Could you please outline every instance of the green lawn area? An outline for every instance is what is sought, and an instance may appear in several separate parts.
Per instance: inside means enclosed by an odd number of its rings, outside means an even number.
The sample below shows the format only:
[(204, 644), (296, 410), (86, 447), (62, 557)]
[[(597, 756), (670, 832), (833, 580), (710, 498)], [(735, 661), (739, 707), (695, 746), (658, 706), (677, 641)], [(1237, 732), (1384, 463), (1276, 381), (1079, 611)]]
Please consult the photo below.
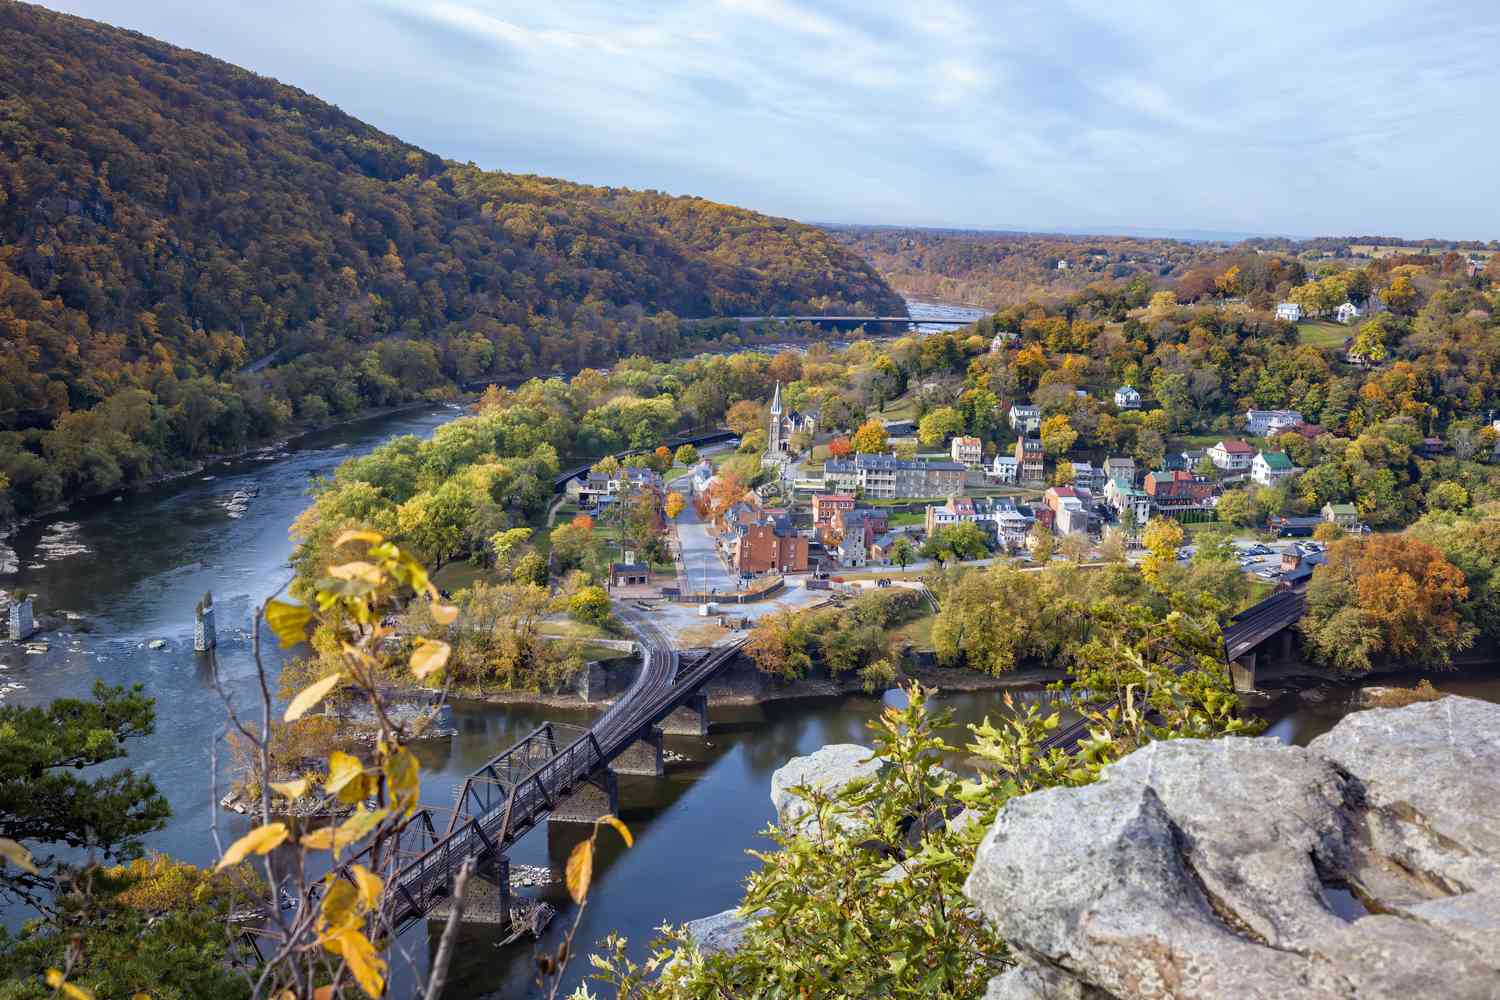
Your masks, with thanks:
[(432, 577), (433, 582), (438, 588), (451, 594), (463, 589), (470, 588), (477, 582), (496, 583), (492, 568), (478, 566), (466, 560), (456, 560), (443, 565)]
[(565, 638), (584, 639), (614, 638), (608, 632), (596, 625), (576, 621), (570, 618), (550, 618), (539, 623), (538, 630), (541, 634)]
[(909, 420), (914, 419), (916, 411), (916, 400), (910, 393), (895, 400), (890, 401), (874, 415), (883, 420)]
[(1214, 434), (1201, 434), (1173, 436), (1172, 441), (1174, 445), (1184, 448), (1208, 448), (1224, 439), (1235, 437), (1231, 434), (1218, 433)]
[(1351, 327), (1336, 322), (1325, 320), (1308, 320), (1297, 323), (1300, 343), (1323, 349), (1340, 347), (1346, 338), (1352, 335)]
[(896, 628), (896, 635), (901, 639), (911, 644), (914, 649), (921, 650), (932, 650), (932, 631), (936, 615), (928, 614)]
[(893, 512), (888, 517), (888, 522), (891, 527), (923, 524), (925, 520), (924, 514), (913, 512)]

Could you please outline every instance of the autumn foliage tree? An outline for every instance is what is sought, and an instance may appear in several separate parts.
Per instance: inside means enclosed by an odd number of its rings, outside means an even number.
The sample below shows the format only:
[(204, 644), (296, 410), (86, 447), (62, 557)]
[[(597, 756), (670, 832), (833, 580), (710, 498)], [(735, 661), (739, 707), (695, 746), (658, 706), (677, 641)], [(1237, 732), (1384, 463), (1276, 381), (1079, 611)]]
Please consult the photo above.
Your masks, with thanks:
[(884, 453), (888, 446), (888, 433), (884, 425), (877, 419), (872, 418), (861, 425), (856, 431), (851, 441), (852, 450), (859, 453), (872, 454)]
[(1462, 607), (1470, 592), (1463, 572), (1432, 545), (1409, 535), (1374, 535), (1367, 538), (1344, 538), (1330, 545), (1327, 564), (1316, 568), (1307, 593), (1307, 611), (1301, 625), (1309, 651), (1320, 661), (1348, 674), (1367, 671), (1379, 661), (1389, 660), (1427, 667), (1448, 666), (1454, 654), (1472, 646), (1477, 630), (1465, 619)]

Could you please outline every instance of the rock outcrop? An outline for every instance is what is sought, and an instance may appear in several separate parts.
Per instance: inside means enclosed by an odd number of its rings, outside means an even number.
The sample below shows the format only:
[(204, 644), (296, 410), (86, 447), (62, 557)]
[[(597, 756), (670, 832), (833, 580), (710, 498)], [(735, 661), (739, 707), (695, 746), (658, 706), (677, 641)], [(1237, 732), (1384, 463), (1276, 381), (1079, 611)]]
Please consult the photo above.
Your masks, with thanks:
[(1182, 740), (1153, 744), (1110, 766), (1093, 786), (1043, 790), (1006, 803), (982, 844), (965, 891), (1012, 947), (1021, 965), (990, 982), (991, 1000), (1130, 998), (1259, 998), (1500, 998), (1500, 706), (1452, 696), (1439, 701), (1353, 714), (1304, 749), (1265, 739)]
[(770, 795), (780, 822), (786, 829), (797, 829), (800, 819), (810, 810), (807, 802), (792, 791), (796, 786), (804, 785), (831, 794), (856, 781), (872, 779), (884, 764), (869, 747), (853, 744), (830, 744), (810, 754), (793, 758), (772, 774)]

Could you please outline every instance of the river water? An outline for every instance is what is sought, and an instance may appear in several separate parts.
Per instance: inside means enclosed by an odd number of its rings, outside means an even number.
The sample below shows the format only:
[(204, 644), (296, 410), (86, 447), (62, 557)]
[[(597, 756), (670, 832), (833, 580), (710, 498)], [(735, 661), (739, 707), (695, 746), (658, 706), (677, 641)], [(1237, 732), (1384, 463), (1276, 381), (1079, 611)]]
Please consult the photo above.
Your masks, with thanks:
[[(140, 683), (158, 702), (155, 734), (129, 743), (129, 765), (153, 775), (174, 809), (167, 828), (149, 839), (149, 847), (202, 865), (217, 859), (209, 831), (215, 813), (210, 750), (225, 727), (220, 688), (246, 708), (256, 704), (248, 635), (253, 608), (287, 580), (288, 525), (306, 505), (312, 480), (396, 434), (426, 434), (461, 411), (437, 406), (349, 424), (300, 439), (285, 449), (226, 464), (117, 502), (93, 500), (24, 529), (5, 541), (18, 555), (19, 574), (0, 577), (0, 586), (37, 593), (40, 608), (73, 611), (79, 619), (40, 637), (50, 648), (33, 656), (14, 644), (0, 644), (0, 695), (7, 703), (42, 704), (60, 696), (85, 697), (93, 682)], [(768, 792), (771, 773), (789, 758), (830, 743), (868, 742), (867, 724), (893, 695), (779, 705), (716, 715), (709, 739), (668, 738), (668, 748), (681, 756), (663, 779), (621, 778), (621, 813), (638, 838), (634, 849), (622, 850), (608, 833), (596, 871), (594, 894), (576, 940), (586, 951), (613, 929), (630, 936), (638, 954), (656, 926), (712, 914), (738, 903), (744, 878), (755, 863), (746, 850), (770, 847), (759, 833), (773, 818)], [(455, 736), (419, 744), (426, 802), (447, 804), (465, 775), (545, 719), (581, 723), (587, 716), (461, 703), (454, 706)], [(531, 942), (498, 949), (492, 931), (467, 928), (450, 996), (534, 996)], [(1345, 709), (1334, 700), (1316, 704), (1292, 697), (1267, 709), (1271, 734), (1301, 744), (1331, 726)], [(538, 864), (563, 858), (577, 836), (542, 829), (519, 844), (512, 862)], [(193, 604), (211, 589), (217, 610), (220, 647), (214, 657), (192, 652)], [(962, 724), (1005, 711), (998, 692), (941, 697)], [(416, 967), (424, 966), (437, 935), (418, 925), (400, 943)], [(1500, 683), (1456, 679), (1438, 686), (1500, 701)], [(249, 820), (221, 811), (219, 820), (226, 842), (249, 828)], [(397, 955), (392, 996), (405, 996), (413, 974)], [(560, 888), (542, 892), (570, 921), (571, 909)], [(273, 672), (283, 662), (274, 640), (262, 645)], [(554, 945), (565, 920), (556, 920), (546, 942)], [(225, 789), (227, 766), (220, 753), (219, 790)], [(583, 975), (586, 963), (577, 961), (572, 981)], [(241, 507), (233, 496), (254, 493)]]

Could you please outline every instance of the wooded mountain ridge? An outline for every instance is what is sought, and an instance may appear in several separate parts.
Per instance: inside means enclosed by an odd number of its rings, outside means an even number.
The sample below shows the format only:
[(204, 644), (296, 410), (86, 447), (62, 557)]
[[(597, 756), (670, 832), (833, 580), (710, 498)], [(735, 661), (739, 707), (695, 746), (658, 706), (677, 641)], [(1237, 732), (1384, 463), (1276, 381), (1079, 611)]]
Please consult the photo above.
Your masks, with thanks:
[(79, 489), (92, 493), (136, 480), (172, 463), (274, 434), (288, 423), (397, 403), (455, 384), (610, 362), (628, 354), (669, 355), (693, 335), (676, 318), (755, 313), (903, 312), (902, 302), (868, 264), (817, 228), (705, 200), (492, 171), (449, 161), (392, 137), (293, 87), (141, 35), (20, 3), (0, 2), (0, 329), (0, 468), (24, 509)]

